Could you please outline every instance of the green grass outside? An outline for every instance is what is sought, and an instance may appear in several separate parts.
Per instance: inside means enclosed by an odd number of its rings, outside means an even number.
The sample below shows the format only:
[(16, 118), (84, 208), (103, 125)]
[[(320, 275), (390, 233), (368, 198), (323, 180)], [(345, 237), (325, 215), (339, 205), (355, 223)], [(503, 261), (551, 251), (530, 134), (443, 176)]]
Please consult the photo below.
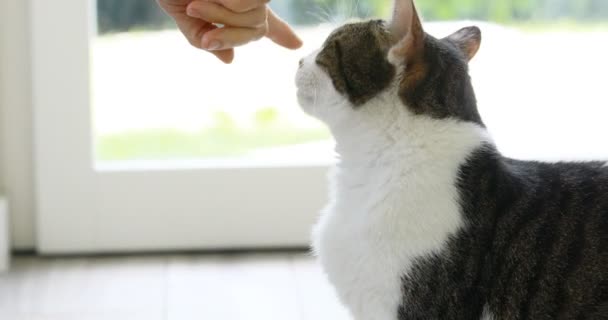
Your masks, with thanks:
[(96, 159), (103, 161), (114, 161), (142, 159), (153, 160), (200, 158), (234, 156), (241, 156), (257, 149), (275, 147), (326, 140), (330, 138), (329, 131), (321, 126), (309, 128), (302, 128), (290, 126), (288, 121), (282, 117), (276, 108), (270, 107), (260, 109), (253, 114), (247, 125), (237, 125), (231, 114), (222, 111), (213, 113), (213, 125), (203, 128), (198, 132), (189, 132), (176, 129), (149, 129), (102, 135), (98, 137), (96, 147)]
[(272, 127), (260, 129), (225, 128), (217, 127), (202, 130), (197, 133), (191, 133), (169, 129), (153, 129), (101, 136), (97, 142), (97, 159), (103, 161), (114, 161), (140, 159), (152, 159), (156, 160), (194, 158), (234, 156), (241, 156), (260, 148), (276, 147), (302, 143), (326, 140), (331, 136), (325, 129), (297, 129), (285, 127)]
[(597, 32), (599, 31), (604, 32), (608, 31), (608, 22), (600, 21), (595, 21), (583, 22), (567, 19), (559, 20), (549, 22), (545, 21), (514, 22), (505, 24), (506, 26), (515, 28), (521, 31), (531, 33), (558, 32)]

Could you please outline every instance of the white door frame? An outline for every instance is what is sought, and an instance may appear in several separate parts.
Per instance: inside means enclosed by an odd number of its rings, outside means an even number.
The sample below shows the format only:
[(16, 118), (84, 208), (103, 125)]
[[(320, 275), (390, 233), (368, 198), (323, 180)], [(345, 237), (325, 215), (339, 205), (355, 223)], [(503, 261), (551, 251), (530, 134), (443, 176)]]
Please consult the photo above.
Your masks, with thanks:
[(8, 270), (10, 259), (9, 222), (8, 205), (6, 199), (0, 194), (0, 273)]
[(89, 43), (92, 18), (91, 1), (56, 0), (32, 0), (32, 51), (36, 186), (38, 211), (37, 218), (37, 248), (42, 254), (187, 249), (209, 249), (307, 246), (309, 237), (309, 229), (326, 198), (325, 179), (327, 164), (289, 166), (202, 168), (119, 170), (100, 170), (95, 168), (93, 157), (90, 102)]

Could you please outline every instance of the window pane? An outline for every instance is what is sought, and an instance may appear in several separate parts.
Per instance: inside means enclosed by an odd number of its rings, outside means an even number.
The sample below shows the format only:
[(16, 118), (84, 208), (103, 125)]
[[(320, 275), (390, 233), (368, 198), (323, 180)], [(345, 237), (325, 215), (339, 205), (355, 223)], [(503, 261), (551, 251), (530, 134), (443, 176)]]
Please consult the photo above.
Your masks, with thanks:
[[(93, 100), (96, 137), (96, 155), (98, 160), (122, 160), (200, 158), (283, 158), (295, 161), (307, 158), (329, 159), (331, 144), (329, 133), (322, 125), (304, 114), (297, 105), (293, 80), (299, 59), (319, 46), (336, 23), (355, 16), (389, 16), (390, 0), (310, 0), (272, 1), (274, 10), (293, 24), (306, 43), (300, 51), (287, 51), (264, 40), (238, 49), (233, 65), (223, 65), (207, 53), (192, 48), (152, 0), (97, 0), (99, 35), (93, 39)], [(416, 2), (428, 32), (441, 37), (468, 23), (458, 19), (478, 20), (483, 32), (483, 47), (470, 65), (482, 115), (500, 148), (508, 155), (527, 158), (575, 158), (608, 157), (602, 137), (608, 136), (608, 127), (601, 124), (608, 114), (608, 106), (604, 97), (604, 75), (608, 73), (608, 66), (604, 61), (608, 53), (608, 2), (601, 0), (493, 0), (427, 0)]]
[(328, 130), (317, 121), (304, 114), (297, 104), (293, 79), (303, 53), (319, 46), (329, 31), (330, 27), (316, 27), (318, 13), (312, 11), (312, 3), (293, 6), (282, 5), (276, 9), (289, 15), (294, 10), (310, 10), (309, 19), (296, 19), (295, 28), (307, 44), (306, 49), (296, 52), (280, 48), (265, 40), (238, 49), (233, 65), (224, 65), (208, 53), (192, 48), (175, 28), (172, 21), (163, 14), (154, 1), (123, 1), (99, 0), (98, 5), (98, 35), (93, 40), (93, 101), (96, 144), (96, 158), (101, 161), (200, 158), (284, 158), (291, 161), (301, 161), (309, 158), (330, 160), (332, 144)]

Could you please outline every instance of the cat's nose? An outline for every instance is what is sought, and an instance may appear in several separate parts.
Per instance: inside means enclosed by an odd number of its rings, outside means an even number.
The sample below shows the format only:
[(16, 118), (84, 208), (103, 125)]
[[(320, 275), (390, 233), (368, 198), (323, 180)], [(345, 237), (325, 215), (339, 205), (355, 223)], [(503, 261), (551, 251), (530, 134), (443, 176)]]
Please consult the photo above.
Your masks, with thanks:
[(299, 62), (299, 68), (302, 68), (304, 64), (304, 59), (300, 59)]

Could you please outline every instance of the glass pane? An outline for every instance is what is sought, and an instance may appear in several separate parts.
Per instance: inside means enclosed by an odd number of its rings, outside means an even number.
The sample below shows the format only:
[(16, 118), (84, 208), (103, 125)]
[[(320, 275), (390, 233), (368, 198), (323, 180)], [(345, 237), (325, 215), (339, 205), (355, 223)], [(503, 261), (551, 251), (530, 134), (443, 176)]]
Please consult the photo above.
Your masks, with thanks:
[[(305, 0), (273, 1), (271, 5), (277, 13), (293, 24), (305, 42), (305, 47), (298, 51), (288, 51), (263, 40), (238, 49), (233, 65), (223, 65), (210, 55), (190, 47), (168, 18), (149, 0), (97, 0), (98, 34), (92, 41), (93, 54), (92, 67), (94, 120), (96, 136), (96, 158), (103, 161), (217, 158), (302, 160), (307, 159), (330, 159), (332, 145), (328, 131), (318, 122), (305, 115), (297, 105), (293, 80), (299, 58), (321, 45), (333, 24), (355, 16), (387, 16), (390, 11), (390, 0)], [(608, 54), (608, 2), (601, 0), (493, 0), (426, 0), (416, 2), (428, 32), (439, 37), (468, 24), (458, 19), (478, 20), (483, 32), (483, 47), (471, 64), (471, 71), (483, 117), (501, 149), (509, 155), (523, 158), (588, 157), (608, 157), (601, 138), (608, 135), (608, 127), (601, 124), (608, 114), (604, 96), (603, 78), (608, 72), (604, 59)]]
[[(303, 113), (297, 104), (294, 79), (299, 60), (303, 54), (319, 46), (331, 28), (327, 26), (318, 27), (319, 18), (334, 19), (342, 11), (342, 5), (318, 7), (314, 2), (296, 1), (290, 2), (276, 1), (275, 10), (291, 22), (307, 45), (304, 49), (296, 52), (281, 48), (266, 39), (238, 49), (233, 65), (224, 65), (209, 54), (191, 47), (169, 18), (151, 0), (98, 0), (97, 4), (98, 34), (92, 41), (93, 113), (95, 132), (95, 153), (97, 161), (190, 159), (197, 158), (282, 159), (295, 162), (315, 160), (331, 161), (333, 145), (328, 130), (321, 124)], [(359, 12), (370, 8), (358, 7)]]

